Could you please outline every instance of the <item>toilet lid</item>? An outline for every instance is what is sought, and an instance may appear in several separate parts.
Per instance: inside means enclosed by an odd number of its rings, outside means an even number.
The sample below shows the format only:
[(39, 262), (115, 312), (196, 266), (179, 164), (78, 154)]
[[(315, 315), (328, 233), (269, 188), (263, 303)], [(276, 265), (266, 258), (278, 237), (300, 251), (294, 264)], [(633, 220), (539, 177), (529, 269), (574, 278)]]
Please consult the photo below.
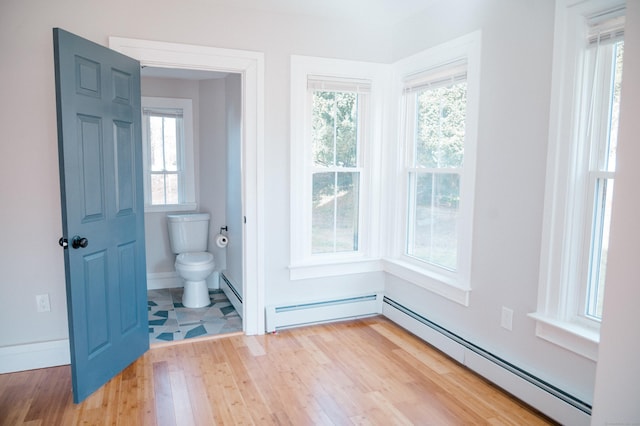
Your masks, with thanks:
[(177, 264), (178, 263), (192, 265), (199, 265), (209, 263), (213, 261), (213, 254), (206, 252), (196, 252), (194, 253), (187, 253), (179, 254), (176, 259)]

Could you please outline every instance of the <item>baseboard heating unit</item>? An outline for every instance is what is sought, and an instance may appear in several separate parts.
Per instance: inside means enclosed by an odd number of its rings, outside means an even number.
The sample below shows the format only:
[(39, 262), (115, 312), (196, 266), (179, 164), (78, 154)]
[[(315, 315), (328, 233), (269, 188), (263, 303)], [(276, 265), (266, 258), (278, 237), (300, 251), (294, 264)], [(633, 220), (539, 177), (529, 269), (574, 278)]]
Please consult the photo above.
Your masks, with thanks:
[(562, 424), (579, 425), (589, 425), (592, 406), (524, 370), (457, 335), (388, 297), (383, 297), (383, 315), (482, 376), (548, 416)]
[(305, 325), (380, 314), (382, 310), (383, 293), (370, 294), (339, 298), (281, 305), (266, 306), (266, 332), (272, 332), (285, 328)]
[(224, 273), (220, 273), (220, 277), (219, 281), (220, 289), (224, 292), (228, 299), (242, 319), (243, 315), (243, 300), (241, 294), (237, 290), (233, 283), (228, 279)]

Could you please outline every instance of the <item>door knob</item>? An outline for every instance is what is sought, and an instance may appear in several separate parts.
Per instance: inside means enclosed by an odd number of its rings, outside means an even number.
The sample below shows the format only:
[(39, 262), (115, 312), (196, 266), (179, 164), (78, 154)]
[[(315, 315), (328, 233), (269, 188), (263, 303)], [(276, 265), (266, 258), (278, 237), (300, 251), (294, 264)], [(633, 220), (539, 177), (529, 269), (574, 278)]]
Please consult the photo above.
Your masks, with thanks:
[(68, 246), (68, 240), (66, 238), (62, 237), (61, 237), (58, 242), (60, 246), (64, 248), (65, 250)]
[(87, 239), (83, 237), (75, 236), (72, 240), (72, 244), (71, 244), (74, 249), (82, 248), (86, 248), (88, 245), (88, 241)]

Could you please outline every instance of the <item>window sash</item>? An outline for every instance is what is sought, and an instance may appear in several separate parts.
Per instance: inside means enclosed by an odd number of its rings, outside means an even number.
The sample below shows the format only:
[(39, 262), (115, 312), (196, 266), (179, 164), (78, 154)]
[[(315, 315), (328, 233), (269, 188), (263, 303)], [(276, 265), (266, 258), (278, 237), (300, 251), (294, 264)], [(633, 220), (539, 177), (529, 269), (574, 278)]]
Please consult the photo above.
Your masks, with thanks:
[[(311, 185), (310, 197), (307, 201), (310, 205), (309, 236), (308, 249), (309, 255), (313, 257), (360, 252), (362, 247), (360, 230), (362, 226), (361, 194), (362, 188), (362, 176), (366, 172), (362, 160), (364, 156), (363, 142), (366, 138), (365, 124), (367, 120), (370, 86), (370, 82), (365, 80), (333, 78), (325, 78), (314, 76), (307, 76), (307, 92), (310, 118), (314, 118), (314, 96), (320, 92), (341, 94), (355, 93), (355, 144), (353, 148), (355, 152), (353, 161), (339, 162), (336, 113), (334, 109), (333, 160), (323, 162), (317, 162), (313, 126), (310, 126), (308, 140), (311, 148), (306, 163), (307, 174)], [(316, 199), (315, 186), (319, 177), (324, 174), (326, 176), (333, 175), (333, 194), (325, 194), (324, 203), (331, 202), (333, 206), (329, 213), (327, 206)], [(347, 190), (339, 184), (339, 177), (354, 176), (351, 190)], [(344, 197), (351, 198), (351, 205), (341, 203)], [(325, 217), (330, 214), (331, 218), (320, 218), (321, 212)]]
[[(149, 186), (151, 194), (149, 203), (153, 206), (173, 205), (184, 203), (185, 199), (184, 190), (184, 126), (182, 109), (157, 109), (145, 108), (144, 113), (147, 129), (147, 151), (150, 160), (148, 164)], [(160, 168), (154, 168), (152, 140), (151, 121), (153, 117), (162, 118), (161, 141), (159, 148), (161, 152)], [(167, 142), (165, 128), (165, 119), (175, 119), (175, 167), (167, 167)], [(170, 178), (174, 175), (176, 179)]]
[[(617, 54), (621, 39), (612, 44), (589, 46), (585, 53), (584, 67), (586, 72), (585, 81), (590, 86), (584, 88), (586, 106), (581, 110), (587, 117), (587, 125), (582, 138), (585, 152), (590, 156), (585, 163), (584, 178), (576, 182), (584, 182), (577, 185), (575, 191), (584, 191), (586, 196), (579, 210), (583, 216), (576, 220), (584, 222), (584, 226), (575, 230), (583, 234), (575, 237), (582, 242), (580, 249), (582, 260), (578, 276), (579, 290), (576, 317), (578, 321), (594, 322), (599, 323), (601, 319), (603, 298), (604, 294), (611, 204), (615, 172), (615, 154), (617, 142), (617, 109), (619, 101), (616, 84), (620, 85), (620, 76), (615, 66), (618, 58)], [(581, 205), (577, 200), (576, 205)]]
[[(456, 170), (442, 171), (438, 170), (426, 171), (419, 169), (410, 169), (407, 174), (409, 191), (407, 215), (406, 255), (419, 261), (434, 265), (451, 272), (456, 272), (458, 268), (458, 256), (459, 238), (458, 222), (460, 215), (460, 183), (463, 175)], [(440, 190), (447, 186), (447, 179), (454, 189), (449, 193)], [(430, 184), (430, 188), (420, 187), (420, 178), (427, 178), (425, 183)], [(426, 189), (427, 193), (420, 198), (420, 192), (424, 194)]]
[[(404, 255), (423, 264), (451, 273), (456, 273), (459, 269), (462, 232), (460, 225), (461, 216), (462, 188), (464, 173), (464, 139), (462, 159), (457, 167), (448, 166), (440, 167), (420, 167), (418, 159), (418, 96), (425, 91), (434, 90), (459, 84), (466, 81), (467, 74), (466, 70), (467, 64), (466, 60), (458, 60), (425, 72), (415, 74), (405, 79), (403, 91), (405, 115), (405, 135), (407, 150), (405, 171), (407, 186), (407, 221), (404, 240)], [(455, 195), (455, 209), (434, 205), (435, 199), (443, 194), (431, 193), (432, 203), (430, 207), (418, 204), (418, 179), (428, 175), (432, 176), (432, 189), (435, 190), (437, 179), (447, 176), (457, 176), (457, 191)], [(464, 105), (465, 113), (463, 127), (466, 128), (466, 118), (467, 100), (465, 96)]]
[[(312, 178), (313, 186), (312, 195), (313, 199), (312, 216), (312, 241), (311, 254), (325, 254), (347, 252), (357, 252), (359, 245), (359, 202), (360, 172), (321, 171), (313, 174)], [(315, 191), (319, 180), (319, 189), (329, 190), (324, 195)], [(325, 185), (321, 187), (323, 179)]]

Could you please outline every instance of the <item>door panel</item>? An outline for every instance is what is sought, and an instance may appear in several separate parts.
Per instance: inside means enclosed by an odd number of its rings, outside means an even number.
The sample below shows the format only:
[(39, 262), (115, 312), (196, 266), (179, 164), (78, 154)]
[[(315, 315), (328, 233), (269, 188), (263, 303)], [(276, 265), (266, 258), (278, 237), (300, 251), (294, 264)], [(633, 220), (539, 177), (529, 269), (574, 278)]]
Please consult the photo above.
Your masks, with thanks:
[(80, 402), (145, 352), (149, 348), (147, 316), (143, 197), (139, 62), (60, 29), (54, 29), (54, 40), (63, 233), (70, 243), (65, 250), (65, 263), (74, 401)]

